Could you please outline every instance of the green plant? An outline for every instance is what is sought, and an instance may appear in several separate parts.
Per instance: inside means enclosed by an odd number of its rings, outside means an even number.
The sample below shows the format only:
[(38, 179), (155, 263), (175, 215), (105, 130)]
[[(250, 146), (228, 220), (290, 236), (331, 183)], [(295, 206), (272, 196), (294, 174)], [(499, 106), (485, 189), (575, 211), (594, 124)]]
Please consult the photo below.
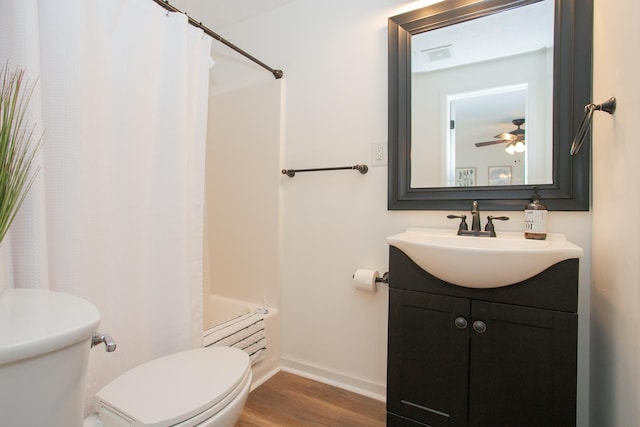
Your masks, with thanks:
[(26, 84), (24, 69), (9, 70), (8, 63), (0, 71), (0, 242), (3, 240), (26, 196), (37, 174), (37, 170), (32, 172), (32, 168), (36, 154), (41, 144), (41, 137), (34, 141), (35, 124), (30, 129), (25, 116), (30, 99), (36, 84)]

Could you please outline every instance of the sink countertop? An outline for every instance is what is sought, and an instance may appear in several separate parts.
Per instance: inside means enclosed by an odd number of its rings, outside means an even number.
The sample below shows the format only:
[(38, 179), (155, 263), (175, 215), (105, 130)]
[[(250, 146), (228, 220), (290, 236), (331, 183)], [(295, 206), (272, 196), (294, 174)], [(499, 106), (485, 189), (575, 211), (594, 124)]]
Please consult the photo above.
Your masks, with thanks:
[(535, 276), (551, 266), (566, 259), (579, 258), (584, 254), (583, 249), (568, 241), (563, 233), (547, 233), (547, 240), (538, 240), (524, 239), (524, 232), (499, 232), (497, 237), (458, 236), (456, 229), (440, 229), (409, 227), (406, 231), (387, 238), (388, 244), (401, 250), (424, 270), (444, 281), (461, 286), (473, 288), (490, 288), (511, 285)]

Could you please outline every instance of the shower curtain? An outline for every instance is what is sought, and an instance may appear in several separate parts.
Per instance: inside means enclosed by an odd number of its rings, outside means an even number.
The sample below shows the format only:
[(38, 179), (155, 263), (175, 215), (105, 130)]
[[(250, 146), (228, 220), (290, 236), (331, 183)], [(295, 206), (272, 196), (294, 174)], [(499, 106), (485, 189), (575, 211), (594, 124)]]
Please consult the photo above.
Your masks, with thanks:
[(189, 24), (183, 14), (169, 13), (150, 0), (39, 0), (3, 0), (0, 6), (0, 63), (24, 67), (32, 80), (38, 79), (38, 88), (31, 103), (30, 120), (45, 129), (40, 173), (4, 245), (13, 279), (8, 286), (50, 289), (80, 296), (96, 304), (101, 316), (100, 331), (111, 334), (118, 345), (116, 353), (105, 353), (101, 347), (91, 351), (88, 378), (88, 396), (121, 373), (151, 358), (202, 345), (202, 257), (205, 142), (211, 38)]

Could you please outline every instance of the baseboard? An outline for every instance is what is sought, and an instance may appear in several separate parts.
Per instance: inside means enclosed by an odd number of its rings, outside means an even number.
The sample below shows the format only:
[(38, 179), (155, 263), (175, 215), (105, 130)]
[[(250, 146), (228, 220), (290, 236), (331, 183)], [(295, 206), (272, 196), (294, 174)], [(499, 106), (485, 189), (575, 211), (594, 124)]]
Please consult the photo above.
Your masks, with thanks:
[(281, 356), (281, 370), (287, 372), (317, 381), (359, 394), (384, 402), (386, 401), (386, 384), (377, 383), (340, 372), (331, 369), (311, 362), (288, 356)]
[(261, 372), (258, 377), (255, 376), (253, 377), (250, 391), (254, 390), (268, 380), (279, 372), (280, 372), (281, 368), (277, 367), (267, 372)]

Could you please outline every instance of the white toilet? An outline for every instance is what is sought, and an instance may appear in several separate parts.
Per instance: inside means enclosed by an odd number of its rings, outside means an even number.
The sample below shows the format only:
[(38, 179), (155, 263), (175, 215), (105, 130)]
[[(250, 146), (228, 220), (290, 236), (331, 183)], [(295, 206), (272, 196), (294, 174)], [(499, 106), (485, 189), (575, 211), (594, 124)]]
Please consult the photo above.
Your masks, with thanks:
[(152, 427), (178, 426), (183, 427), (232, 427), (239, 417), (248, 395), (252, 376), (248, 354), (240, 350), (228, 347), (205, 347), (173, 354), (147, 362), (123, 374), (108, 384), (97, 393), (97, 414), (85, 420), (84, 427)]
[(111, 382), (96, 394), (96, 414), (83, 421), (85, 376), (90, 347), (104, 336), (94, 334), (99, 322), (99, 313), (91, 303), (67, 294), (39, 290), (7, 289), (0, 297), (0, 424), (25, 427), (80, 427), (132, 427), (165, 426), (232, 427), (239, 417), (249, 392), (251, 381), (251, 369), (248, 355), (241, 350), (225, 347), (213, 347), (194, 349), (170, 355), (147, 362), (125, 373)]

